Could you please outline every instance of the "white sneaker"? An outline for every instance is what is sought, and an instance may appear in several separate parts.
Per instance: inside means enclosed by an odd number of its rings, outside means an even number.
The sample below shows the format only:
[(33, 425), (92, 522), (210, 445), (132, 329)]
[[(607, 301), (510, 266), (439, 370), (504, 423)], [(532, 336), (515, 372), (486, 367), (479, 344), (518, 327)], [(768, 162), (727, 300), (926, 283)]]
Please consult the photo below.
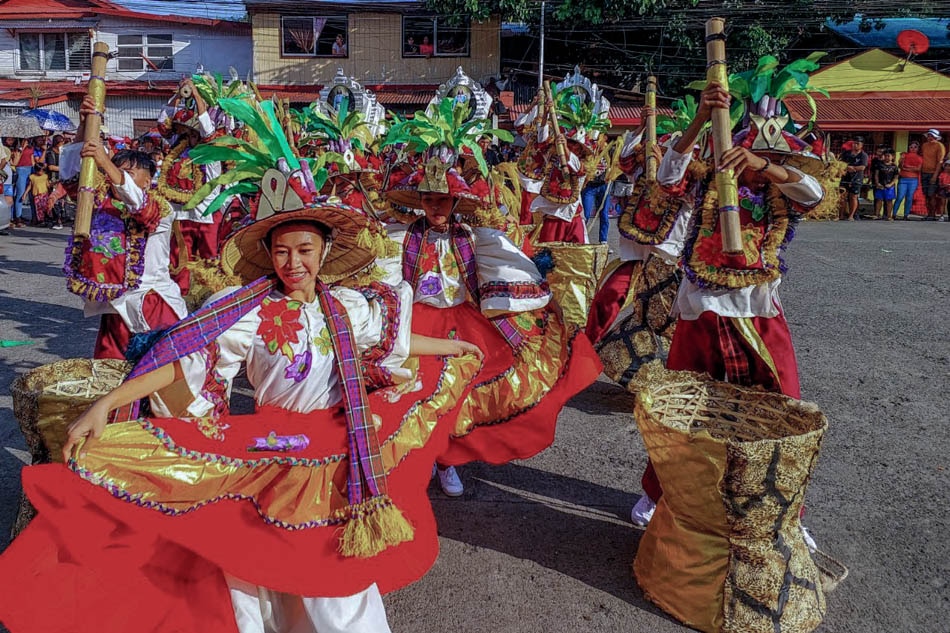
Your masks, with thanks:
[(651, 519), (655, 511), (656, 505), (647, 495), (642, 495), (631, 511), (631, 519), (634, 524), (643, 527), (647, 526)]
[(816, 552), (818, 549), (816, 542), (810, 534), (809, 530), (804, 526), (800, 524), (800, 527), (802, 534), (803, 539), (806, 545), (810, 552)]
[(448, 496), (455, 497), (461, 496), (464, 492), (464, 487), (462, 482), (459, 477), (455, 468), (451, 466), (443, 470), (440, 467), (437, 472), (442, 491)]

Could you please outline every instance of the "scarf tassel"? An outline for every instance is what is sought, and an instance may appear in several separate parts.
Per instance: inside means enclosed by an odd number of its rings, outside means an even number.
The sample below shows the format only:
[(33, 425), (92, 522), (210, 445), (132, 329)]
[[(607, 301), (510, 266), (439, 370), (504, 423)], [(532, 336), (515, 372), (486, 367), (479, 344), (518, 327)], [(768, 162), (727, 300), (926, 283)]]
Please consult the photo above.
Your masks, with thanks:
[(415, 530), (388, 495), (382, 495), (360, 503), (353, 508), (351, 517), (347, 523), (340, 538), (340, 553), (347, 557), (370, 558), (380, 553), (390, 546), (395, 546), (413, 539)]

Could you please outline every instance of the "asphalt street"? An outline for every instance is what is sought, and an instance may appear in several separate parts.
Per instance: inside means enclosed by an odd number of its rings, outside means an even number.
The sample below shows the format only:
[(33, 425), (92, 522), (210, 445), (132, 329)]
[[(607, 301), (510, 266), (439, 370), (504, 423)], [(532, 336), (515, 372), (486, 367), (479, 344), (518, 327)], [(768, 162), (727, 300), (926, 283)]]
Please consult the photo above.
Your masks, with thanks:
[[(828, 597), (828, 612), (820, 631), (839, 633), (948, 631), (950, 560), (944, 544), (950, 531), (950, 408), (946, 394), (950, 388), (950, 224), (865, 222), (803, 223), (789, 252), (790, 271), (780, 290), (797, 349), (804, 398), (820, 405), (829, 418), (829, 429), (808, 495), (805, 521), (821, 548), (850, 567), (850, 576)], [(474, 464), (460, 469), (467, 493), (459, 499), (447, 499), (434, 486), (431, 493), (440, 528), (441, 556), (424, 580), (386, 597), (391, 626), (396, 633), (555, 632), (667, 633), (688, 630), (645, 600), (630, 569), (641, 532), (630, 524), (628, 512), (640, 493), (639, 478), (647, 457), (632, 417), (632, 397), (603, 378), (562, 411), (555, 445), (534, 459), (498, 467)], [(61, 267), (64, 233), (32, 228), (0, 237), (0, 339), (31, 341), (33, 345), (0, 349), (0, 448), (0, 523), (0, 549), (5, 545), (19, 497), (19, 471), (25, 445), (13, 417), (8, 386), (17, 375), (50, 361), (91, 355), (97, 322), (83, 318), (78, 299), (66, 293)]]

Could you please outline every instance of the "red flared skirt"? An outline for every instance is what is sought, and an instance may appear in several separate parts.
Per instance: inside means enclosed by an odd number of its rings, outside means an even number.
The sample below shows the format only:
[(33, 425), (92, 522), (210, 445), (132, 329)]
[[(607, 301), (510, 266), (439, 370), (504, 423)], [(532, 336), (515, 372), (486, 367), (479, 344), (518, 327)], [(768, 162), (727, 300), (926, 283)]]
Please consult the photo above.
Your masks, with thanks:
[[(298, 414), (268, 407), (253, 415), (224, 417), (212, 428), (195, 420), (157, 418), (109, 425), (100, 440), (86, 444), (80, 457), (69, 466), (47, 465), (24, 468), (23, 484), (39, 515), (0, 557), (0, 620), (14, 633), (56, 631), (235, 631), (225, 573), (274, 590), (305, 596), (348, 596), (376, 582), (383, 593), (416, 581), (433, 565), (438, 552), (437, 531), (426, 491), (436, 457), (445, 451), (458, 403), (466, 395), (479, 364), (472, 359), (422, 359), (417, 383), (402, 393), (393, 388), (372, 393), (369, 401), (380, 425), (378, 432), (390, 496), (414, 529), (414, 538), (370, 558), (344, 557), (339, 552), (339, 539), (346, 517), (348, 461), (345, 422), (341, 409)], [(310, 445), (303, 451), (277, 454), (248, 452), (247, 447), (272, 430), (279, 435), (307, 435)]]
[(538, 243), (551, 242), (565, 242), (581, 244), (587, 244), (587, 228), (582, 214), (576, 214), (572, 220), (566, 221), (546, 214), (543, 218), (542, 224), (537, 241)]
[(485, 354), (484, 364), (471, 391), (459, 410), (448, 449), (438, 460), (444, 465), (459, 465), (474, 461), (501, 464), (535, 455), (553, 444), (558, 414), (568, 400), (594, 382), (602, 371), (602, 364), (587, 338), (576, 327), (566, 325), (551, 311), (524, 314), (526, 342), (516, 354), (495, 327), (478, 309), (467, 303), (450, 308), (437, 308), (417, 302), (413, 308), (413, 329), (416, 333), (439, 338), (454, 337), (476, 344)]

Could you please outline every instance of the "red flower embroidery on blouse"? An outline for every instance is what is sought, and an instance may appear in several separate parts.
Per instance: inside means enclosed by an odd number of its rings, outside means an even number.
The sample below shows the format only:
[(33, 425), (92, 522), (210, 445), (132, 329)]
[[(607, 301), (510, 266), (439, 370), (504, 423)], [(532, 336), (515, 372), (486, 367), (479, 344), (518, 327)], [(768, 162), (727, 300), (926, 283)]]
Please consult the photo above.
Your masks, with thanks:
[(300, 321), (301, 309), (302, 304), (298, 301), (286, 299), (274, 300), (264, 299), (260, 312), (261, 322), (258, 329), (258, 334), (266, 344), (268, 351), (272, 354), (281, 353), (293, 362), (294, 354), (290, 344), (299, 342), (298, 333), (303, 330), (303, 325)]
[(426, 273), (435, 272), (439, 272), (439, 257), (435, 243), (426, 239), (422, 246), (418, 263), (420, 278)]

